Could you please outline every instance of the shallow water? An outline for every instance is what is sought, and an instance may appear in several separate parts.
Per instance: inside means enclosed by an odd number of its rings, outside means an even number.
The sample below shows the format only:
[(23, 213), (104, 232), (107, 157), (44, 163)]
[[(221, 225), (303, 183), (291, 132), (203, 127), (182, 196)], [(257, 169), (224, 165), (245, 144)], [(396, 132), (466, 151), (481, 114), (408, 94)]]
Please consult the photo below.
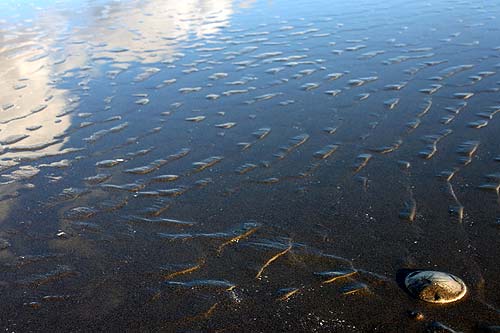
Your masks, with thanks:
[[(0, 290), (0, 327), (9, 332), (44, 331), (106, 331), (351, 332), (491, 331), (500, 325), (500, 140), (500, 17), (500, 4), (494, 1), (361, 2), (354, 4), (333, 4), (329, 1), (153, 1), (7, 1), (0, 3)], [(397, 273), (405, 269), (432, 269), (460, 276), (469, 287), (466, 299), (447, 305), (426, 304), (413, 298), (401, 285)]]

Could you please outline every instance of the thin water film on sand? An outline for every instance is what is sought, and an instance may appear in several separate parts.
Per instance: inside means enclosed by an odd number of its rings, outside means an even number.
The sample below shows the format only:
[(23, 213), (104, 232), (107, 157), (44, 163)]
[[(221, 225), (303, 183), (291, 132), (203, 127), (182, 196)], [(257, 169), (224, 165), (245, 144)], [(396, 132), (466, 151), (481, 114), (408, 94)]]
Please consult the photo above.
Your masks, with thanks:
[(493, 332), (500, 326), (500, 101), (500, 2), (434, 0), (423, 2), (364, 0), (360, 2), (232, 0), (174, 1), (145, 0), (69, 2), (5, 0), (0, 5), (0, 325), (8, 332), (57, 331), (369, 332)]

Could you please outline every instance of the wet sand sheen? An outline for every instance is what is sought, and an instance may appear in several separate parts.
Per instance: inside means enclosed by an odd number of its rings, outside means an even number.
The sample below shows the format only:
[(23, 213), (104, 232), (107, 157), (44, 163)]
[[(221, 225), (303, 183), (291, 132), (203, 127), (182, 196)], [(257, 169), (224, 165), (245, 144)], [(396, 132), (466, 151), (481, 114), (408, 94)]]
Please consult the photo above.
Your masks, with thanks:
[[(4, 37), (0, 42), (2, 88), (0, 106), (0, 248), (1, 327), (10, 331), (38, 331), (42, 327), (55, 331), (285, 331), (352, 332), (493, 331), (500, 323), (499, 264), (500, 188), (498, 134), (500, 130), (499, 46), (496, 38), (500, 5), (491, 3), (433, 1), (425, 3), (363, 1), (354, 5), (327, 2), (189, 1), (182, 4), (155, 0), (46, 5), (16, 4), (9, 0), (0, 6), (0, 26)], [(463, 279), (467, 292), (463, 299), (445, 306), (425, 304), (406, 287), (401, 271), (441, 271)]]

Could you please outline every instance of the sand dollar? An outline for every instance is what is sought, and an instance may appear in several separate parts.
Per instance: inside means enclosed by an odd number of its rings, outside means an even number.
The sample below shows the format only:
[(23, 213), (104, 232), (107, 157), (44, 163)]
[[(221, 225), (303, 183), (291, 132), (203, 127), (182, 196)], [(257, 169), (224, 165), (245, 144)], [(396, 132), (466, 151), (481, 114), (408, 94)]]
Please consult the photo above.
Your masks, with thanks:
[(462, 298), (467, 293), (467, 288), (464, 282), (460, 278), (448, 273), (436, 271), (414, 271), (406, 276), (405, 281), (405, 286), (412, 295), (424, 301), (434, 303), (448, 303), (456, 301)]

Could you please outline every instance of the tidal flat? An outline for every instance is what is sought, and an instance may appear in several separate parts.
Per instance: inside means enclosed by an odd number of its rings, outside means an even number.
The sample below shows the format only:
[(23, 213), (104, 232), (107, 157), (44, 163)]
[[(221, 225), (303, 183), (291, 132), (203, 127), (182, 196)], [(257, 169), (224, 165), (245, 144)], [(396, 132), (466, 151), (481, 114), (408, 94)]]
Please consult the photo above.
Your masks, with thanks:
[(432, 0), (423, 2), (362, 0), (357, 2), (260, 0), (163, 0), (26, 1), (4, 0), (0, 7), (0, 329), (8, 332), (498, 332), (500, 320), (500, 1)]

